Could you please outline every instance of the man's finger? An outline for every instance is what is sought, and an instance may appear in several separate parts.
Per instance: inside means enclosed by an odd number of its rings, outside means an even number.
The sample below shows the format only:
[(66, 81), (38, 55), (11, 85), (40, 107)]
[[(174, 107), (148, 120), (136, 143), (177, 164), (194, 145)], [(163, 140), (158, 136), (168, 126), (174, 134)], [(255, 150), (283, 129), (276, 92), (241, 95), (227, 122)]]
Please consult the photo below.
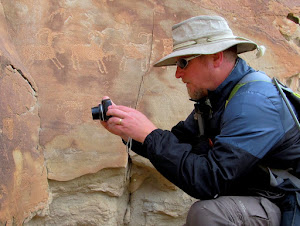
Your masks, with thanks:
[(109, 99), (110, 99), (109, 96), (104, 96), (103, 95), (102, 100)]
[(127, 112), (124, 111), (119, 109), (120, 108), (109, 108), (107, 112), (107, 115), (110, 116), (121, 118), (122, 118), (122, 119), (126, 117), (127, 113)]
[(110, 109), (118, 109), (125, 112), (130, 112), (135, 111), (135, 109), (121, 105), (115, 105)]
[(115, 125), (122, 125), (123, 121), (123, 119), (118, 117), (112, 117), (114, 118), (110, 118), (109, 123)]
[[(114, 105), (116, 104), (108, 97), (110, 96), (104, 96), (103, 95), (102, 100), (105, 100), (110, 99), (110, 100), (113, 106)], [(102, 103), (101, 101), (100, 105)]]

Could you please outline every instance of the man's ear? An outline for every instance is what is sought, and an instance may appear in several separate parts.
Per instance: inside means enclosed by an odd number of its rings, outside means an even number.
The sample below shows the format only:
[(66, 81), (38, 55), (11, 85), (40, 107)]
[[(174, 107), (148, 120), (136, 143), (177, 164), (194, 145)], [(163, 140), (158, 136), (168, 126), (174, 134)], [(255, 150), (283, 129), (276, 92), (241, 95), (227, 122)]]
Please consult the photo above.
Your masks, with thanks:
[(213, 55), (213, 64), (215, 68), (220, 67), (224, 59), (224, 52), (219, 52), (214, 54)]

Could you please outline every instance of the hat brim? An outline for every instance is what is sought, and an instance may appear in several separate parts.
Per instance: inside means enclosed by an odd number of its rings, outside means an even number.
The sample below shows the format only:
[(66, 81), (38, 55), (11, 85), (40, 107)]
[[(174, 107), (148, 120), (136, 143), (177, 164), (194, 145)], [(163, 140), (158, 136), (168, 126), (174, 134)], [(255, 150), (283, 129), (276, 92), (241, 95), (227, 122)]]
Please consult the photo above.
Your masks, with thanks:
[(237, 45), (237, 54), (255, 50), (257, 48), (257, 44), (251, 41), (231, 40), (224, 41), (224, 40), (221, 42), (213, 42), (204, 44), (194, 45), (183, 49), (177, 50), (168, 55), (164, 57), (154, 64), (155, 67), (167, 66), (176, 65), (177, 59), (177, 58), (181, 56), (185, 56), (203, 54), (203, 55), (214, 54), (225, 50), (235, 45)]

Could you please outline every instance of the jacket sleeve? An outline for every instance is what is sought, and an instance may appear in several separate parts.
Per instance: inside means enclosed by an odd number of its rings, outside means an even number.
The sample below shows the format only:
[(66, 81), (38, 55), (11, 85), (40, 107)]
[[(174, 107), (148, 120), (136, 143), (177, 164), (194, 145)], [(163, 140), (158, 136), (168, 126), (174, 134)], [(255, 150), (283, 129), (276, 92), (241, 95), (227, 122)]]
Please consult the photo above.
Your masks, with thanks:
[[(197, 135), (199, 131), (197, 123), (198, 122), (194, 120), (194, 111), (192, 111), (185, 121), (181, 121), (171, 129), (171, 133), (177, 138), (178, 143), (188, 143), (192, 145), (192, 147), (191, 151), (198, 154), (205, 153), (210, 149), (208, 139), (204, 136), (201, 137), (197, 136)], [(136, 153), (146, 158), (148, 158), (148, 156), (146, 146), (141, 143), (134, 140), (132, 142), (132, 147), (131, 149)], [(127, 141), (122, 140), (125, 145), (127, 145)]]

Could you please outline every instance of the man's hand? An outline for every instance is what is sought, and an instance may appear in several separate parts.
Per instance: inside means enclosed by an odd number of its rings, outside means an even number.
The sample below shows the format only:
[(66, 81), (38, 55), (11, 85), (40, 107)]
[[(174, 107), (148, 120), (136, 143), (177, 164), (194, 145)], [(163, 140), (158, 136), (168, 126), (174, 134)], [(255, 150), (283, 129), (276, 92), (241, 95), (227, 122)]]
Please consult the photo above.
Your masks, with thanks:
[[(143, 114), (135, 109), (124, 106), (120, 106), (113, 104), (108, 108), (107, 115), (112, 117), (106, 122), (101, 121), (101, 124), (110, 132), (121, 137), (126, 141), (127, 141), (129, 137), (139, 142), (143, 143), (148, 134), (150, 134), (154, 130), (158, 128)], [(109, 97), (105, 97), (102, 99), (106, 99)]]

